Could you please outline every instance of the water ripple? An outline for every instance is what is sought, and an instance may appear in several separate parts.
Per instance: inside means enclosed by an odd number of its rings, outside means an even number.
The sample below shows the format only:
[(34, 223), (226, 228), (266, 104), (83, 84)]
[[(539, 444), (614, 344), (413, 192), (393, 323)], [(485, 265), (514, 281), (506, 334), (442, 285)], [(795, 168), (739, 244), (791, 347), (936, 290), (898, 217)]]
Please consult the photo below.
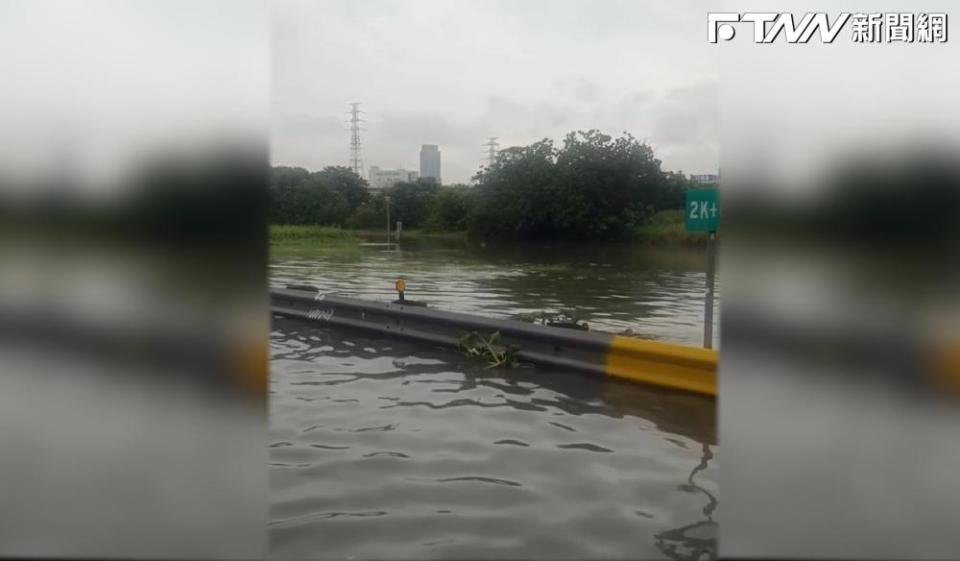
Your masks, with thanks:
[[(272, 556), (278, 558), (344, 558), (354, 555), (365, 558), (504, 558), (660, 558), (686, 546), (715, 551), (715, 540), (702, 534), (710, 526), (716, 507), (713, 402), (699, 397), (543, 369), (496, 371), (451, 352), (418, 348), (398, 340), (376, 340), (355, 332), (346, 335), (355, 347), (340, 345), (339, 333), (292, 320), (276, 320), (272, 348), (270, 466), (273, 491)], [(309, 370), (301, 360), (302, 343), (318, 337), (333, 350), (314, 356)], [(402, 356), (417, 364), (402, 373), (383, 373), (380, 364)], [(354, 370), (345, 373), (336, 350), (374, 348), (376, 352), (350, 355)], [(302, 384), (327, 378), (342, 382), (330, 385)], [(436, 399), (456, 393), (456, 399)]]
[(443, 483), (450, 482), (464, 482), (462, 481), (488, 483), (498, 485), (503, 485), (513, 487), (518, 487), (522, 486), (520, 483), (513, 481), (480, 476), (462, 476), (458, 477), (453, 477), (441, 479), (436, 479), (435, 481)]
[(593, 452), (597, 452), (612, 453), (613, 450), (604, 447), (589, 443), (575, 443), (573, 444), (563, 444), (557, 445), (557, 448), (566, 449), (573, 449), (584, 450)]
[[(401, 270), (412, 296), (437, 308), (509, 318), (522, 314), (557, 313), (574, 308), (593, 329), (630, 333), (647, 338), (693, 344), (701, 344), (706, 258), (700, 251), (635, 249), (631, 247), (565, 247), (555, 253), (536, 248), (518, 249), (521, 259), (500, 264), (498, 256), (489, 252), (451, 251), (427, 248), (381, 254), (365, 250), (347, 259), (335, 253), (299, 250), (293, 254), (273, 254), (270, 265), (271, 285), (311, 284), (326, 292), (385, 301), (395, 298), (392, 281)], [(722, 279), (717, 276), (714, 333), (719, 334), (719, 304), (722, 293)], [(591, 264), (590, 255), (603, 257), (604, 262)]]
[[(544, 369), (490, 370), (458, 353), (275, 318), (271, 336), (270, 409), (271, 557), (281, 559), (473, 559), (484, 558), (567, 559), (716, 558), (716, 446), (715, 403), (700, 397)], [(327, 291), (380, 300), (393, 298), (392, 279), (402, 270), (411, 297), (441, 308), (501, 317), (577, 308), (592, 327), (699, 345), (703, 286), (702, 259), (673, 255), (651, 260), (639, 254), (571, 250), (556, 264), (559, 253), (476, 257), (459, 250), (364, 252), (360, 256), (312, 255), (272, 256), (271, 283), (307, 282)]]

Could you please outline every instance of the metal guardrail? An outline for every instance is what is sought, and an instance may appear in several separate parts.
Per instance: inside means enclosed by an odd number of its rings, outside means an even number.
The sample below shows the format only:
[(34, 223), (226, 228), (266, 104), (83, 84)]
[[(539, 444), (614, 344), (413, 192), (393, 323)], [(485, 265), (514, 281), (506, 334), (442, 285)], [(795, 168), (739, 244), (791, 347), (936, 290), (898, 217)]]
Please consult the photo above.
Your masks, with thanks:
[(474, 332), (484, 335), (499, 333), (501, 344), (516, 349), (515, 357), (530, 362), (613, 377), (716, 396), (717, 351), (626, 337), (602, 332), (584, 331), (532, 324), (519, 321), (484, 317), (396, 303), (383, 303), (326, 294), (299, 287), (270, 290), (270, 310), (277, 315), (366, 330), (446, 346), (459, 347), (463, 335)]

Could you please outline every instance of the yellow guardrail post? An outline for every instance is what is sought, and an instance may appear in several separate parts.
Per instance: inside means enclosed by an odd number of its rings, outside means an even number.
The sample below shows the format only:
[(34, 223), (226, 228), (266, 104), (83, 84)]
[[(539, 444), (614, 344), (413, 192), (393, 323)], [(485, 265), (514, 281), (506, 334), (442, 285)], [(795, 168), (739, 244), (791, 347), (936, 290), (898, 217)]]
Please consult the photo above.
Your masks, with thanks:
[(605, 357), (605, 368), (607, 375), (630, 380), (690, 391), (716, 397), (717, 352), (713, 350), (676, 345), (621, 336), (613, 336)]

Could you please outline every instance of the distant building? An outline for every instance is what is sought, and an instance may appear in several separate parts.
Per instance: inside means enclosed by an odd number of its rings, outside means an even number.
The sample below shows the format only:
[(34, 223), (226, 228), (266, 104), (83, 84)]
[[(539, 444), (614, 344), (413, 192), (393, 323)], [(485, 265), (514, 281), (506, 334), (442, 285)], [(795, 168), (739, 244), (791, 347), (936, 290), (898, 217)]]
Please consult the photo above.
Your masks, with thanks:
[(420, 157), (420, 177), (424, 179), (433, 178), (437, 183), (441, 183), (441, 154), (438, 145), (426, 144), (421, 146)]
[(417, 180), (418, 176), (417, 172), (403, 169), (382, 169), (377, 166), (370, 166), (368, 182), (371, 190), (380, 190), (391, 187), (398, 183), (405, 182), (413, 182)]
[(691, 174), (690, 178), (692, 182), (704, 184), (714, 183), (718, 183), (720, 178), (719, 174), (705, 174), (697, 175)]

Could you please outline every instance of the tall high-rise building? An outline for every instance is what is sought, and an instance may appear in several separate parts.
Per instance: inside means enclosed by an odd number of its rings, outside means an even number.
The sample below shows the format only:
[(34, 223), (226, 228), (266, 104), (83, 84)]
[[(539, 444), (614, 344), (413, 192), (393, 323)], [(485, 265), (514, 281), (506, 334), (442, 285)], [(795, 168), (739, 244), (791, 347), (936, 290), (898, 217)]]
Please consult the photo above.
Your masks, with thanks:
[(420, 177), (424, 179), (433, 178), (437, 183), (441, 183), (441, 155), (438, 145), (425, 144), (421, 146), (420, 157)]

